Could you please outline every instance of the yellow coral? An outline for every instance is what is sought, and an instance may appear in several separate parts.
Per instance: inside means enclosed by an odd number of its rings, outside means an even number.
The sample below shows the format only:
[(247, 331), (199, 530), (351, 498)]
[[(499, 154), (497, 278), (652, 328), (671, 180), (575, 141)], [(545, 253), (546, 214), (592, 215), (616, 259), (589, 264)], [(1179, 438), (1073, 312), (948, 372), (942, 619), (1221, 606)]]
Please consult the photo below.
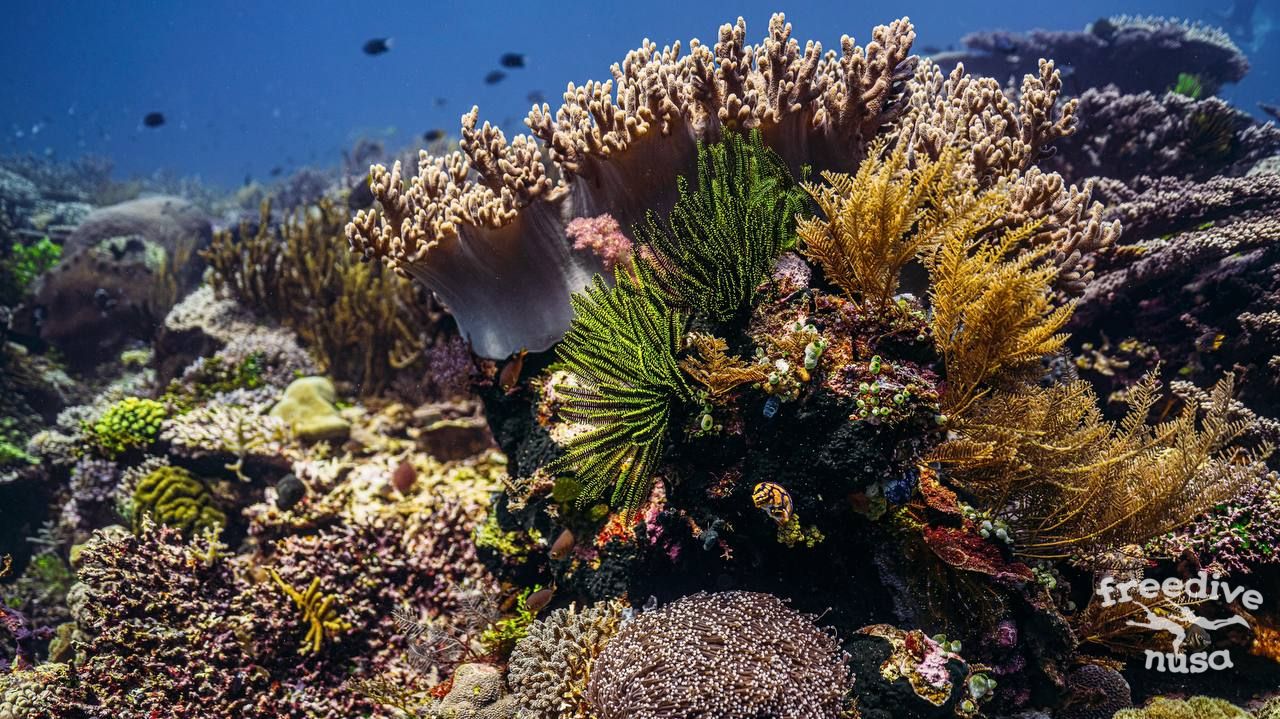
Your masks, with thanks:
[(319, 591), (320, 587), (320, 579), (315, 577), (305, 592), (299, 592), (285, 583), (274, 569), (269, 569), (270, 576), (302, 612), (303, 620), (309, 623), (310, 627), (299, 650), (302, 654), (319, 652), (325, 635), (332, 636), (350, 629), (350, 624), (339, 618), (335, 607), (336, 595), (321, 595)]

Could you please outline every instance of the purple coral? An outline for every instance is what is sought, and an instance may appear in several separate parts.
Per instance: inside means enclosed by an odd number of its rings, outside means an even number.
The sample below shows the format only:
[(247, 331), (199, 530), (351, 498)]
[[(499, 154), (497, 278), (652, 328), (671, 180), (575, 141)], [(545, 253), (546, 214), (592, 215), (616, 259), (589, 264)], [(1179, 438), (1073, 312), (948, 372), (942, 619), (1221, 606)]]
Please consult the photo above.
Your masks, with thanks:
[(1226, 33), (1216, 28), (1171, 18), (1118, 16), (1098, 20), (1081, 31), (1057, 31), (1035, 30), (1025, 33), (994, 31), (974, 33), (962, 38), (967, 50), (935, 54), (935, 61), (948, 68), (962, 62), (968, 71), (1002, 80), (1034, 71), (1038, 58), (1053, 58), (1059, 65), (1072, 67), (1074, 71), (1069, 80), (1077, 92), (1085, 88), (1117, 84), (1123, 92), (1163, 92), (1176, 84), (1180, 72), (1198, 76), (1206, 92), (1213, 93), (1223, 84), (1239, 82), (1249, 70), (1248, 60)]
[(1194, 519), (1189, 525), (1156, 541), (1151, 548), (1153, 554), (1177, 557), (1184, 552), (1190, 552), (1198, 558), (1200, 564), (1211, 571), (1248, 574), (1263, 566), (1280, 563), (1280, 476), (1273, 472), (1250, 484), (1236, 499)]

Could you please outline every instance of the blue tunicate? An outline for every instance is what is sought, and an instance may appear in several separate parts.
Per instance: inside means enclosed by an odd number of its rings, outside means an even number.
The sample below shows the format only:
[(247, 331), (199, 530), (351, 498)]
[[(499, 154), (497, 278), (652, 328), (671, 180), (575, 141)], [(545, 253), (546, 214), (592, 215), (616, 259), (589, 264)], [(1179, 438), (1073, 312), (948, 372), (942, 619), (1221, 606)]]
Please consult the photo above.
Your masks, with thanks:
[(915, 472), (910, 471), (898, 477), (887, 482), (884, 488), (884, 495), (887, 501), (895, 505), (904, 504), (911, 499), (916, 487), (917, 479)]
[(763, 410), (763, 414), (766, 419), (771, 419), (777, 414), (780, 404), (780, 398), (776, 396), (771, 396), (765, 402)]

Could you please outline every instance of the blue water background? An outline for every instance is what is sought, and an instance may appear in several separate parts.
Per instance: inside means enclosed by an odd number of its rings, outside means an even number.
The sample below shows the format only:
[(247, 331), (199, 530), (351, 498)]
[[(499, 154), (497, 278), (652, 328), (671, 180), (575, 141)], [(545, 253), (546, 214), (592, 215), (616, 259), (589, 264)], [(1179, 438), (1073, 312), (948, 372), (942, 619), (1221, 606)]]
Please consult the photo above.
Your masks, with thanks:
[[(865, 43), (872, 27), (909, 14), (918, 29), (917, 47), (956, 44), (964, 33), (985, 29), (1080, 29), (1096, 18), (1117, 13), (1170, 15), (1209, 21), (1230, 3), (1211, 4), (1195, 0), (1018, 2), (922, 0), (912, 2), (708, 3), (663, 1), (482, 3), (476, 2), (322, 2), (312, 1), (32, 2), (8, 0), (0, 27), (4, 69), (0, 76), (0, 154), (31, 153), (70, 159), (89, 153), (111, 158), (117, 177), (148, 175), (161, 170), (229, 187), (306, 165), (333, 166), (359, 136), (381, 139), (390, 149), (410, 145), (431, 127), (456, 133), (459, 116), (477, 104), (483, 118), (500, 124), (509, 133), (522, 130), (530, 92), (540, 91), (555, 108), (566, 83), (609, 79), (609, 67), (647, 36), (660, 44), (696, 37), (713, 44), (719, 25), (744, 15), (752, 42), (764, 37), (771, 12), (784, 9), (800, 40), (814, 39), (837, 49), (841, 33)], [(1221, 95), (1252, 112), (1259, 100), (1280, 104), (1280, 33), (1268, 31), (1280, 13), (1280, 0), (1260, 0), (1255, 21), (1260, 36), (1246, 50), (1254, 69), (1242, 85), (1226, 87)], [(504, 52), (527, 53), (528, 65), (494, 86), (482, 82)], [(393, 37), (393, 50), (376, 58), (362, 53), (361, 46), (372, 37)], [(157, 129), (144, 128), (143, 115), (163, 111), (168, 123)]]

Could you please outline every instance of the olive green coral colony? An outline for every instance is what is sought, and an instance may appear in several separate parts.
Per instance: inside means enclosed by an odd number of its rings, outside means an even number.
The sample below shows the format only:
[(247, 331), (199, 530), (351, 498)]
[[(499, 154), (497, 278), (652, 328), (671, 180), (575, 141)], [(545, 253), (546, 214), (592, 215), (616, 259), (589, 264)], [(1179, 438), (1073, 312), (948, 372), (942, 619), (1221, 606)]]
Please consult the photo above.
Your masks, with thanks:
[[(1264, 241), (1241, 235), (1280, 209), (1275, 175), (1230, 170), (1263, 146), (1280, 155), (1280, 131), (1251, 122), (1247, 132), (1197, 104), (1221, 82), (1205, 67), (1175, 75), (1167, 97), (1122, 95), (1213, 127), (1216, 140), (1178, 145), (1214, 157), (1224, 178), (1176, 176), (1122, 183), (1080, 145), (1082, 103), (1067, 97), (1052, 58), (1040, 59), (1017, 87), (910, 53), (916, 32), (907, 18), (876, 28), (865, 47), (844, 36), (837, 53), (798, 43), (780, 14), (759, 46), (747, 43), (744, 21), (721, 27), (717, 42), (660, 48), (648, 41), (613, 69), (614, 82), (567, 86), (562, 107), (534, 106), (517, 138), (465, 114), (457, 151), (369, 170), (373, 203), (349, 217), (333, 199), (283, 214), (264, 201), (258, 219), (219, 233), (188, 261), (210, 265), (209, 283), (173, 307), (151, 344), (111, 363), (115, 375), (54, 418), (38, 418), (20, 389), (53, 369), (14, 349), (1, 354), (0, 478), (54, 508), (32, 542), (0, 564), (0, 718), (445, 717), (452, 719), (834, 719), (1280, 717), (1280, 481), (1270, 449), (1280, 438), (1274, 379), (1280, 288), (1256, 262), (1280, 266), (1275, 222)], [(1199, 27), (1151, 18), (1112, 18), (1087, 33), (1096, 45), (1180, 42), (1229, 54), (1231, 42)], [(1137, 285), (1167, 276), (1233, 290), (1192, 311), (1115, 278), (1126, 273)], [(1266, 600), (1187, 599), (1139, 588), (1183, 586), (1208, 575)], [(1110, 301), (1195, 330), (1183, 345), (1106, 314)], [(30, 282), (60, 255), (36, 243), (0, 266)], [(1151, 672), (1150, 661), (1195, 662), (1197, 654), (1235, 661), (1229, 674)], [(1121, 585), (1150, 603), (1110, 603), (1099, 587)], [(1131, 337), (1092, 335), (1103, 322), (1129, 327)], [(1205, 189), (1202, 182), (1250, 183), (1236, 194)], [(1064, 44), (1049, 33), (1004, 42)], [(1209, 326), (1224, 312), (1235, 336)]]

